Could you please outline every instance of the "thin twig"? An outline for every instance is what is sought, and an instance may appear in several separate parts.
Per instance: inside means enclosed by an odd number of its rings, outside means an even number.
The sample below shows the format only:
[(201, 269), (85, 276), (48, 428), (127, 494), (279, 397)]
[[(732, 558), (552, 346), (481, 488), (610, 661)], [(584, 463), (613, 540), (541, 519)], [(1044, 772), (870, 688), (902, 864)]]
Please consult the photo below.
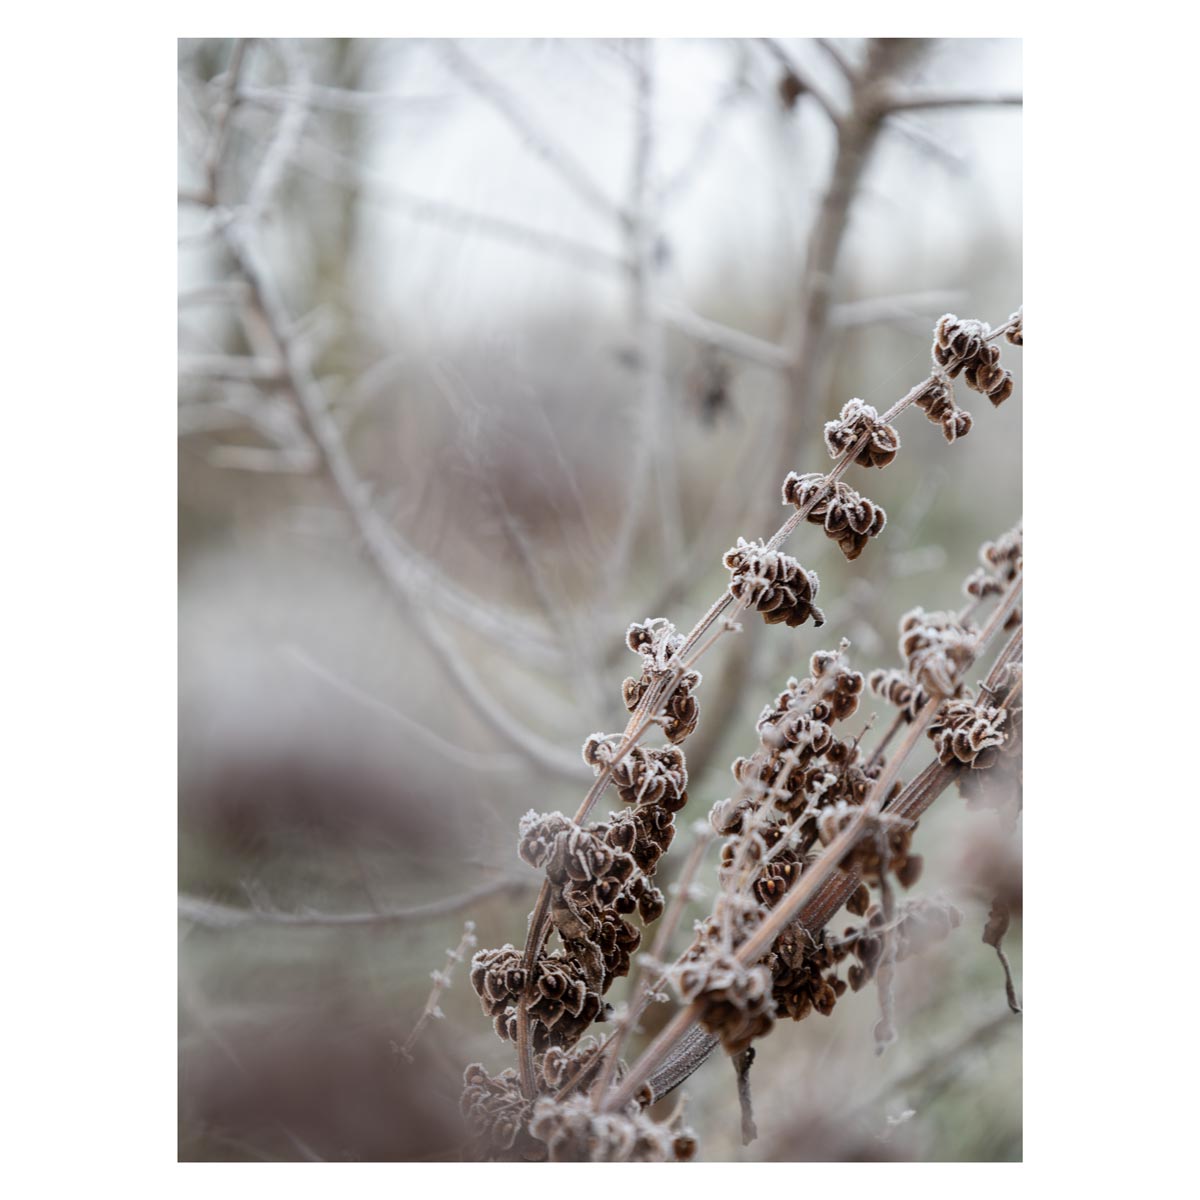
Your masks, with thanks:
[(218, 199), (219, 171), (223, 157), (231, 119), (236, 102), (239, 81), (244, 65), (248, 39), (236, 39), (234, 44), (221, 98), (216, 107), (212, 136), (207, 151), (205, 162), (205, 172), (207, 183), (207, 203), (216, 204)]
[(440, 997), (450, 986), (453, 969), (477, 943), (474, 921), (467, 921), (464, 926), (463, 935), (457, 947), (447, 952), (445, 968), (431, 973), (434, 983), (421, 1014), (409, 1036), (398, 1051), (407, 1062), (412, 1063), (412, 1051), (424, 1028), (430, 1019), (439, 1019), (444, 1016), (439, 1006)]
[(806, 94), (812, 95), (834, 126), (838, 127), (843, 119), (832, 99), (811, 73), (794, 59), (791, 55), (776, 39), (761, 38), (757, 39), (795, 79), (802, 85)]
[(868, 1100), (856, 1106), (852, 1115), (867, 1114), (892, 1095), (908, 1092), (915, 1087), (923, 1084), (930, 1075), (939, 1075), (948, 1070), (958, 1073), (962, 1067), (964, 1055), (973, 1048), (985, 1044), (1002, 1032), (1013, 1028), (1014, 1024), (1006, 1014), (992, 1016), (967, 1030), (961, 1037), (935, 1051), (902, 1075), (886, 1084)]
[(662, 321), (695, 340), (718, 348), (733, 355), (772, 369), (787, 369), (794, 365), (793, 354), (786, 348), (701, 316), (677, 303), (663, 303), (656, 312)]
[(369, 171), (336, 150), (308, 139), (297, 154), (297, 165), (330, 182), (355, 187), (363, 202), (401, 209), (413, 220), (441, 226), (449, 230), (488, 237), (561, 260), (576, 267), (605, 274), (626, 274), (631, 267), (623, 256), (560, 234), (552, 233), (514, 221), (417, 194), (397, 186), (385, 175)]
[[(446, 95), (411, 95), (398, 93), (358, 91), (329, 85), (310, 84), (304, 92), (310, 108), (361, 115), (388, 114), (400, 110), (418, 111), (445, 107), (453, 103), (453, 97)], [(286, 84), (272, 87), (240, 86), (237, 91), (237, 101), (242, 104), (276, 110), (286, 109), (295, 99), (296, 89)]]
[(280, 647), (281, 651), (304, 669), (359, 705), (386, 718), (424, 742), (447, 761), (480, 772), (509, 772), (523, 769), (524, 760), (516, 755), (497, 753), (482, 753), (450, 741), (428, 727), (351, 682), (337, 675), (299, 646), (287, 644)]
[(888, 91), (881, 102), (887, 112), (954, 107), (999, 106), (1019, 106), (1023, 104), (1023, 96), (1018, 92), (978, 92), (961, 90), (909, 87), (902, 90)]
[(964, 291), (943, 289), (866, 298), (834, 304), (830, 312), (830, 324), (839, 330), (899, 320), (921, 321), (923, 326), (927, 317), (942, 314), (966, 298)]
[(185, 354), (178, 357), (178, 370), (181, 375), (208, 378), (230, 382), (280, 383), (285, 377), (282, 366), (276, 359), (258, 359), (242, 355), (196, 354)]
[(259, 167), (250, 189), (247, 202), (252, 214), (261, 214), (267, 210), (291, 162), (309, 116), (309, 77), (305, 58), (296, 45), (287, 39), (279, 39), (275, 44), (285, 62), (289, 78), (296, 81), (290, 88), (288, 102), (283, 111), (274, 135), (261, 159)]
[(691, 885), (714, 835), (711, 825), (698, 822), (692, 849), (674, 885), (672, 899), (660, 921), (649, 956), (640, 955), (626, 1014), (619, 1023), (605, 1052), (607, 1057), (594, 1094), (594, 1103), (597, 1107), (610, 1088), (624, 1043), (642, 1012), (642, 1003), (652, 969), (662, 963), (688, 904), (691, 899)]
[(689, 186), (700, 174), (704, 165), (709, 161), (723, 123), (746, 92), (743, 82), (738, 77), (717, 96), (707, 116), (701, 125), (691, 149), (682, 164), (671, 177), (662, 184), (658, 193), (658, 203), (664, 209), (685, 194)]
[(630, 477), (623, 490), (623, 509), (603, 575), (606, 589), (612, 589), (627, 577), (628, 565), (645, 506), (654, 487), (667, 559), (677, 560), (682, 540), (673, 458), (675, 439), (670, 435), (665, 411), (668, 401), (664, 380), (665, 348), (661, 323), (656, 316), (657, 273), (656, 249), (658, 221), (654, 190), (655, 153), (654, 86), (652, 44), (637, 42), (630, 61), (635, 83), (634, 124), (630, 190), (626, 219), (622, 222), (628, 259), (631, 263), (629, 298), (630, 325), (636, 344), (634, 367), (637, 377), (637, 396), (631, 440), (633, 449)]
[(851, 83), (856, 79), (857, 69), (843, 50), (833, 39), (817, 38), (817, 44), (822, 48), (835, 64), (845, 79)]
[(607, 218), (624, 219), (620, 209), (612, 202), (566, 149), (553, 141), (545, 131), (536, 125), (513, 95), (454, 40), (446, 39), (438, 42), (437, 46), (449, 68), (473, 90), (490, 103), (495, 110), (510, 126), (533, 153), (556, 172), (584, 203)]
[(178, 909), (180, 918), (213, 930), (230, 930), (262, 925), (278, 925), (302, 928), (366, 926), (413, 925), (456, 913), (487, 900), (506, 895), (519, 895), (530, 887), (526, 880), (501, 879), (459, 895), (415, 906), (359, 912), (335, 913), (310, 910), (292, 912), (259, 906), (243, 908), (186, 894), (178, 896)]

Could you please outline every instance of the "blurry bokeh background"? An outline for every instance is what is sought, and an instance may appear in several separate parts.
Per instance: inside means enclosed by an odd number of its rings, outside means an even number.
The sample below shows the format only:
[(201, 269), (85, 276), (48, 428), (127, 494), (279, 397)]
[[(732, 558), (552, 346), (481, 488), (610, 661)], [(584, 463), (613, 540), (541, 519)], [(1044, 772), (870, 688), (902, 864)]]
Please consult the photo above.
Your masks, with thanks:
[[(195, 1159), (447, 1159), (456, 1156), (461, 1069), (513, 1065), (458, 967), (433, 1019), (406, 1050), (438, 970), (473, 919), (480, 947), (520, 941), (538, 879), (515, 855), (517, 818), (528, 809), (575, 811), (590, 779), (577, 751), (589, 732), (622, 728), (627, 624), (661, 614), (687, 629), (726, 584), (720, 556), (738, 537), (767, 537), (786, 515), (778, 495), (784, 471), (825, 469), (821, 427), (854, 395), (884, 410), (927, 374), (932, 324), (946, 310), (1000, 324), (1020, 303), (1020, 106), (918, 108), (887, 119), (850, 206), (815, 376), (798, 389), (794, 356), (814, 220), (829, 184), (835, 137), (824, 103), (842, 109), (867, 47), (850, 38), (825, 47), (813, 41), (182, 41), (179, 46), (180, 1158)], [(754, 1071), (760, 1140), (742, 1148), (732, 1069), (717, 1055), (686, 1085), (704, 1159), (1020, 1158), (1020, 1020), (1007, 1013), (999, 964), (979, 938), (997, 879), (1019, 887), (1019, 842), (947, 792), (916, 836), (927, 867), (916, 893), (949, 896), (965, 921), (936, 953), (898, 969), (899, 1044), (874, 1055), (875, 992), (846, 995), (832, 1016), (779, 1025)], [(820, 574), (824, 629), (747, 626), (704, 660), (700, 729), (688, 745), (692, 819), (729, 792), (729, 760), (752, 749), (756, 714), (815, 650), (848, 636), (856, 668), (896, 664), (896, 619), (910, 607), (956, 608), (979, 547), (1021, 517), (1020, 354), (1007, 352), (1018, 392), (1001, 410), (960, 388), (976, 426), (954, 446), (914, 409), (899, 421), (904, 450), (891, 469), (850, 479), (888, 509), (888, 529), (854, 564), (809, 526), (787, 548)], [(1020, 93), (1019, 42), (929, 42), (905, 62), (906, 84)], [(247, 261), (275, 300), (264, 313), (246, 280)], [(1006, 943), (1020, 982), (1019, 921)]]

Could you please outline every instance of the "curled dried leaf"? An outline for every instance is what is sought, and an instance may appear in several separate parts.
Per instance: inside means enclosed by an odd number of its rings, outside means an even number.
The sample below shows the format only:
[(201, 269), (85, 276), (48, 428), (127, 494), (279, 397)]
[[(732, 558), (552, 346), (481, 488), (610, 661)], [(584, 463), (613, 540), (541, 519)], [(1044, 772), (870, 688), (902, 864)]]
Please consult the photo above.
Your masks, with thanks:
[(829, 483), (826, 476), (816, 473), (800, 474), (790, 471), (783, 485), (783, 501), (801, 510), (808, 510), (806, 520), (810, 523), (822, 526), (828, 536), (837, 542), (847, 559), (854, 560), (860, 555), (868, 540), (878, 536), (886, 526), (886, 513), (881, 506), (864, 497), (843, 481)]
[(900, 447), (899, 435), (894, 427), (881, 421), (877, 409), (858, 398), (853, 398), (844, 405), (837, 420), (826, 423), (824, 430), (825, 442), (831, 456), (836, 459), (856, 445), (866, 436), (866, 441), (856, 455), (854, 461), (864, 467), (884, 468), (893, 461)]
[(767, 550), (762, 542), (750, 543), (739, 537), (737, 544), (724, 555), (724, 564), (731, 573), (730, 591), (733, 596), (762, 613), (768, 624), (786, 623), (788, 627), (796, 627), (810, 619), (817, 628), (824, 624), (824, 613), (814, 602), (819, 588), (819, 580), (815, 572), (806, 570), (795, 558), (777, 551)]
[(774, 1024), (775, 1007), (772, 995), (772, 978), (768, 969), (761, 965), (746, 968), (731, 954), (707, 953), (682, 965), (675, 974), (676, 984), (683, 1001), (697, 1003), (699, 1010), (698, 1022), (709, 1032), (719, 1037), (727, 1054), (734, 1055), (746, 1050), (754, 1039), (768, 1033)]
[(900, 623), (899, 650), (906, 664), (908, 675), (930, 693), (948, 697), (955, 697), (961, 689), (961, 674), (973, 660), (978, 632), (974, 627), (960, 622), (954, 614), (943, 612), (927, 612), (919, 606), (905, 614)]
[(970, 700), (948, 701), (940, 707), (927, 732), (934, 744), (940, 762), (944, 765), (960, 763), (978, 771), (992, 766), (1005, 742), (1004, 729), (1008, 715), (1005, 709), (976, 704)]

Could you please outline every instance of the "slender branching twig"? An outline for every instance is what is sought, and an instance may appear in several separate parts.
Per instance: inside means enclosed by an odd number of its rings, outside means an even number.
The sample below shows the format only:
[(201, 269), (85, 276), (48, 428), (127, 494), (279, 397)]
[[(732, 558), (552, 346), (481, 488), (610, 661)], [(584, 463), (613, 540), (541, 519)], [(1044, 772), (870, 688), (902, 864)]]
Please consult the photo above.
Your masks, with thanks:
[(421, 905), (359, 912), (334, 913), (311, 910), (292, 912), (257, 905), (251, 908), (242, 908), (182, 893), (177, 900), (181, 919), (215, 930), (230, 930), (262, 925), (276, 925), (301, 928), (364, 926), (403, 926), (419, 924), (472, 908), (484, 901), (506, 895), (519, 895), (529, 890), (526, 880), (500, 879), (459, 895)]

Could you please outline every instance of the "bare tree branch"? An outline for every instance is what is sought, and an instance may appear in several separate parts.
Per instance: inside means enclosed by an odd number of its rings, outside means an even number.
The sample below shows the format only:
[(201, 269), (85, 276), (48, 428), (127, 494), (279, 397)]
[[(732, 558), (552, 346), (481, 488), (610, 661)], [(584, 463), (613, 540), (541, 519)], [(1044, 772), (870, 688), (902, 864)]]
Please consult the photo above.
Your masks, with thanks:
[(281, 38), (275, 43), (287, 67), (289, 82), (295, 80), (289, 90), (289, 100), (283, 111), (274, 136), (263, 156), (249, 193), (248, 204), (253, 213), (261, 213), (269, 206), (298, 145), (310, 112), (308, 100), (309, 82), (307, 67), (303, 56), (292, 42)]
[(218, 173), (224, 152), (230, 120), (236, 103), (236, 94), (241, 73), (244, 66), (248, 39), (237, 39), (234, 44), (230, 66), (227, 72), (222, 95), (216, 107), (213, 130), (205, 161), (205, 172), (210, 203), (215, 203), (218, 193)]
[(841, 123), (842, 117), (834, 101), (808, 70), (794, 60), (788, 51), (775, 39), (762, 38), (758, 41), (778, 60), (785, 70), (803, 85), (805, 92), (814, 98), (826, 114), (835, 127)]
[(950, 171), (961, 175), (967, 171), (967, 157), (946, 143), (945, 139), (928, 130), (924, 124), (894, 112), (889, 118), (887, 125), (889, 131), (898, 135), (924, 156), (937, 162)]
[(483, 901), (505, 895), (516, 895), (532, 890), (532, 883), (524, 880), (502, 879), (463, 894), (417, 906), (363, 912), (331, 913), (312, 910), (290, 912), (259, 906), (244, 908), (181, 893), (177, 904), (180, 918), (210, 929), (221, 930), (241, 929), (257, 925), (280, 925), (305, 928), (328, 927), (406, 925), (417, 924), (465, 910)]
[(553, 141), (544, 131), (537, 127), (512, 94), (487, 72), (452, 39), (438, 40), (437, 46), (450, 69), (471, 88), (490, 103), (539, 159), (551, 167), (585, 204), (609, 219), (626, 220), (618, 206), (610, 200), (568, 151)]
[(431, 729), (352, 683), (335, 674), (298, 646), (286, 645), (280, 648), (291, 659), (311, 674), (356, 703), (401, 726), (428, 745), (449, 762), (474, 770), (488, 772), (500, 771), (507, 772), (522, 769), (524, 761), (516, 755), (478, 752), (450, 741)]
[[(369, 114), (397, 109), (411, 109), (415, 110), (440, 108), (453, 104), (453, 97), (446, 95), (408, 95), (396, 93), (356, 91), (327, 85), (310, 84), (305, 93), (308, 105), (312, 108), (355, 114)], [(289, 85), (271, 88), (242, 85), (237, 92), (238, 103), (276, 110), (286, 109), (296, 99), (297, 91)]]
[(178, 303), (180, 308), (208, 304), (217, 304), (236, 303), (245, 299), (249, 291), (243, 281), (215, 281), (191, 288), (179, 294)]
[(830, 326), (844, 329), (895, 321), (914, 320), (921, 322), (921, 332), (927, 330), (929, 317), (939, 315), (963, 300), (965, 294), (960, 290), (943, 289), (887, 296), (873, 297), (836, 304), (830, 310)]
[(833, 39), (817, 38), (817, 43), (826, 53), (835, 64), (847, 81), (853, 82), (857, 74), (857, 70), (842, 48)]
[(474, 921), (466, 921), (458, 947), (447, 951), (445, 968), (431, 972), (434, 983), (425, 1005), (411, 1033), (399, 1050), (402, 1057), (409, 1063), (413, 1062), (412, 1051), (430, 1019), (442, 1019), (444, 1015), (439, 1005), (441, 994), (451, 986), (453, 967), (467, 956), (468, 952), (477, 945)]
[(886, 112), (955, 107), (1000, 106), (1019, 106), (1023, 104), (1022, 94), (1014, 92), (979, 92), (911, 87), (886, 93), (882, 103)]
[(265, 447), (234, 445), (222, 445), (214, 447), (208, 454), (208, 460), (214, 467), (262, 473), (295, 474), (307, 474), (312, 472), (319, 463), (315, 448), (309, 443), (290, 447)]
[(721, 127), (730, 113), (745, 94), (745, 86), (739, 77), (718, 95), (697, 134), (694, 142), (685, 160), (672, 176), (662, 184), (659, 190), (658, 203), (664, 208), (681, 197), (709, 159), (717, 143)]
[(658, 213), (653, 183), (656, 148), (653, 106), (654, 88), (652, 46), (638, 41), (627, 55), (635, 82), (633, 158), (627, 221), (624, 225), (627, 254), (632, 263), (629, 299), (631, 332), (636, 341), (634, 368), (637, 379), (638, 403), (634, 411), (633, 456), (630, 479), (624, 490), (624, 507), (603, 575), (607, 594), (626, 577), (627, 564), (651, 489), (655, 489), (663, 541), (669, 559), (677, 557), (682, 539), (673, 459), (674, 439), (664, 435), (667, 396), (663, 378), (665, 353), (661, 324), (656, 318)]
[[(478, 714), (497, 731), (508, 738), (535, 764), (577, 780), (585, 770), (579, 760), (521, 726), (506, 708), (490, 700), (477, 674), (462, 655), (460, 642), (449, 637), (427, 611), (431, 597), (436, 594), (444, 606), (456, 593), (434, 574), (383, 518), (371, 502), (368, 489), (357, 474), (320, 387), (310, 368), (303, 345), (286, 332), (293, 326), (272, 279), (261, 266), (249, 232), (239, 223), (223, 230), (226, 243), (253, 292), (254, 303), (276, 343), (286, 377), (327, 470), (352, 517), (367, 550), (382, 574), (409, 606), (409, 611)], [(515, 630), (510, 625), (473, 605), (459, 609), (486, 619), (493, 629), (493, 643), (512, 651)]]
[(237, 382), (280, 383), (284, 378), (281, 364), (276, 360), (234, 355), (210, 355), (188, 354), (178, 357), (178, 370), (181, 375), (202, 377)]
[(419, 195), (397, 187), (384, 176), (365, 171), (343, 155), (327, 147), (315, 144), (309, 139), (297, 155), (297, 164), (331, 182), (358, 187), (363, 202), (397, 207), (404, 210), (412, 219), (458, 231), (491, 237), (564, 260), (584, 269), (608, 273), (627, 273), (630, 265), (622, 256), (571, 238), (537, 229), (517, 222)]
[(794, 365), (794, 356), (786, 348), (703, 317), (677, 303), (663, 303), (658, 306), (658, 314), (661, 320), (697, 341), (712, 345), (733, 355), (769, 368), (785, 370)]

